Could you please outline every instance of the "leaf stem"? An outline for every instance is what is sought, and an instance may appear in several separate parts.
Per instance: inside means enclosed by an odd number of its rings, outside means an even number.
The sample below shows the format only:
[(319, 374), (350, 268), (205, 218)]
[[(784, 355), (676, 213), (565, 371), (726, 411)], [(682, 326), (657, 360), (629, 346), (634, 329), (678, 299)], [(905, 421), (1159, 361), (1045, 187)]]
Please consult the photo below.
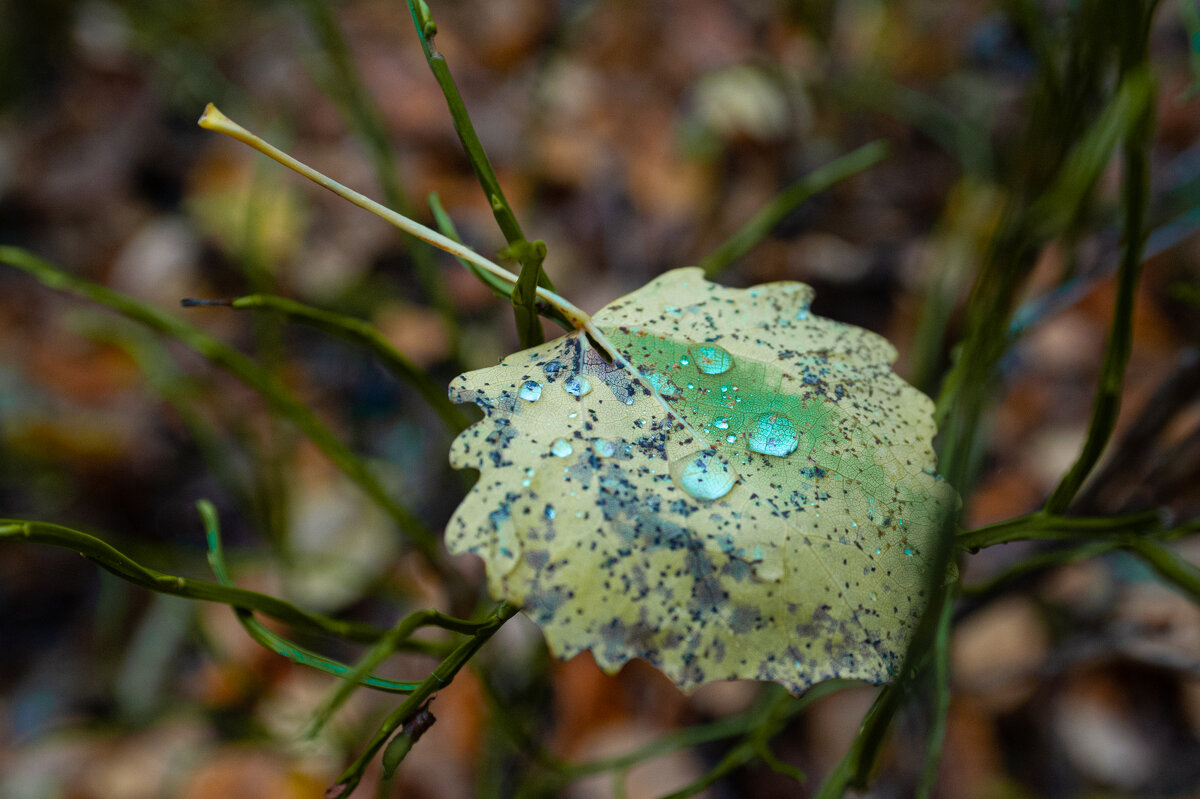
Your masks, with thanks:
[[(435, 247), (472, 263), (514, 288), (517, 284), (518, 277), (502, 267), (459, 243), (337, 182), (280, 150), (231, 120), (210, 103), (206, 108), (198, 123), (201, 127), (221, 133), (245, 144), (361, 208), (377, 216), (403, 231)], [(536, 292), (538, 298), (557, 310), (577, 328), (582, 328), (590, 316), (551, 290), (538, 285)]]

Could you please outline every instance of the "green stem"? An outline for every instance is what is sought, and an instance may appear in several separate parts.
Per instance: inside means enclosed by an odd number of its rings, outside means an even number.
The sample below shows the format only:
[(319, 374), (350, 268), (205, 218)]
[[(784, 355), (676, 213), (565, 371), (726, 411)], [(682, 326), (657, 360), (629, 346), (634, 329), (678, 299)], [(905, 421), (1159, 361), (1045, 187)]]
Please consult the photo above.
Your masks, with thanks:
[(61, 269), (19, 248), (0, 246), (0, 262), (7, 263), (30, 274), (48, 288), (72, 293), (107, 307), (165, 336), (181, 343), (204, 357), (213, 365), (231, 374), (263, 397), (275, 411), (289, 420), (303, 433), (349, 478), (380, 506), (407, 535), (435, 569), (447, 575), (436, 536), (406, 507), (390, 496), (379, 480), (364, 463), (321, 422), (309, 407), (299, 400), (275, 377), (250, 358), (228, 345), (204, 333), (197, 328), (124, 294), (70, 275)]
[(1089, 541), (1074, 547), (1053, 549), (1024, 557), (1020, 561), (985, 579), (973, 584), (965, 585), (961, 589), (963, 596), (976, 599), (987, 597), (1016, 579), (1064, 564), (1099, 556), (1120, 548), (1120, 543), (1115, 540)]
[[(302, 0), (301, 4), (318, 39), (321, 51), (331, 68), (331, 79), (321, 80), (326, 93), (338, 101), (347, 120), (361, 137), (380, 183), (386, 203), (408, 217), (415, 216), (415, 208), (403, 190), (392, 145), (378, 106), (373, 102), (330, 4), (324, 0)], [(457, 332), (456, 313), (436, 264), (427, 249), (405, 245), (421, 286), (453, 334)]]
[(1114, 430), (1119, 412), (1125, 374), (1132, 351), (1134, 305), (1142, 266), (1142, 255), (1145, 239), (1145, 220), (1149, 197), (1149, 153), (1154, 91), (1148, 90), (1149, 98), (1127, 136), (1123, 156), (1122, 204), (1125, 214), (1123, 229), (1124, 244), (1118, 275), (1118, 290), (1104, 360), (1085, 443), (1076, 461), (1047, 500), (1044, 509), (1052, 515), (1065, 511), (1098, 461)]
[(278, 598), (244, 589), (163, 573), (142, 565), (102, 540), (76, 530), (51, 523), (0, 518), (0, 541), (25, 541), (64, 548), (77, 552), (106, 570), (131, 583), (158, 592), (198, 600), (215, 602), (258, 612), (298, 629), (360, 643), (374, 643), (386, 635), (386, 631), (367, 624), (339, 620), (306, 611)]
[(258, 309), (276, 313), (291, 321), (310, 326), (369, 349), (397, 379), (412, 386), (439, 415), (453, 433), (460, 432), (470, 425), (460, 408), (448, 400), (445, 388), (435, 383), (382, 335), (378, 328), (364, 320), (310, 306), (281, 296), (266, 294), (254, 294), (227, 300), (203, 300), (185, 299), (180, 302), (184, 307), (213, 306), (245, 310)]
[(1193, 602), (1200, 603), (1200, 569), (1157, 541), (1145, 539), (1133, 539), (1125, 543), (1126, 547), (1136, 554), (1156, 571), (1161, 577), (1191, 598)]
[(511, 296), (523, 348), (542, 343), (543, 337), (536, 309), (535, 293), (538, 286), (553, 291), (553, 285), (542, 268), (545, 252), (544, 243), (527, 240), (507, 200), (475, 129), (444, 57), (432, 43), (438, 29), (428, 6), (423, 0), (407, 0), (426, 60), (445, 98), (457, 134), (511, 252), (521, 265), (520, 275), (516, 289)]
[[(382, 691), (396, 693), (410, 693), (417, 683), (399, 682), (378, 677), (368, 672), (362, 673), (338, 661), (328, 658), (298, 645), (273, 632), (254, 617), (251, 611), (240, 607), (233, 607), (236, 618), (253, 640), (298, 665), (305, 666)], [(208, 558), (211, 569), (221, 585), (234, 587), (226, 566), (221, 538), (219, 520), (215, 506), (209, 500), (199, 500), (196, 505), (205, 527), (208, 545)], [(390, 632), (380, 640), (388, 640)]]
[(1154, 509), (1115, 517), (1070, 517), (1054, 515), (1039, 511), (1023, 516), (960, 533), (956, 538), (956, 545), (961, 549), (973, 552), (990, 546), (1024, 540), (1063, 540), (1086, 541), (1104, 538), (1119, 538), (1163, 533), (1169, 516), (1164, 510)]
[(641, 763), (684, 749), (739, 735), (751, 737), (745, 748), (740, 744), (731, 751), (729, 757), (746, 763), (758, 753), (758, 747), (781, 729), (784, 724), (823, 697), (848, 688), (864, 686), (861, 681), (846, 679), (834, 679), (816, 684), (795, 702), (780, 686), (768, 686), (753, 707), (739, 715), (673, 732), (647, 745), (625, 754), (581, 763), (568, 763), (553, 761), (548, 764), (554, 772), (519, 794), (540, 794), (555, 790), (575, 780), (601, 773), (626, 770)]
[[(426, 679), (384, 720), (363, 751), (342, 774), (335, 785), (326, 792), (326, 797), (333, 799), (350, 795), (361, 780), (367, 766), (392, 735), (421, 709), (429, 698), (452, 682), (457, 673), (495, 633), (506, 622), (518, 612), (518, 608), (502, 602), (490, 619), (481, 626), (472, 637), (462, 643), (442, 661)], [(397, 763), (390, 763), (393, 769)]]
[(882, 161), (888, 155), (888, 145), (882, 141), (875, 141), (861, 147), (815, 170), (790, 186), (771, 200), (767, 205), (699, 263), (706, 276), (710, 278), (727, 268), (731, 263), (744, 255), (770, 233), (772, 229), (799, 205), (812, 197)]
[(916, 794), (919, 799), (927, 799), (933, 794), (945, 739), (950, 701), (950, 632), (953, 623), (955, 604), (951, 593), (942, 604), (933, 653), (934, 665), (934, 696), (931, 721), (926, 743), (923, 767)]

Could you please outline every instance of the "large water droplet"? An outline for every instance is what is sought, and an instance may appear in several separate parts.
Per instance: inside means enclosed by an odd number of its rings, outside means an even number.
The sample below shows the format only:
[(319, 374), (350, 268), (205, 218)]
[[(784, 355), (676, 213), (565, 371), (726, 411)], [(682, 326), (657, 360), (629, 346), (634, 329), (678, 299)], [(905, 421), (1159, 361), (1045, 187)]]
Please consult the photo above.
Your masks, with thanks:
[(701, 345), (692, 351), (696, 361), (697, 368), (704, 374), (713, 375), (721, 374), (729, 370), (733, 364), (733, 358), (727, 351), (717, 345)]
[(563, 382), (563, 389), (569, 394), (577, 396), (582, 396), (588, 394), (592, 388), (590, 381), (582, 375), (572, 375)]
[(713, 423), (714, 427), (724, 430), (729, 428), (730, 422), (731, 421), (730, 417), (721, 417), (716, 419)]
[(610, 441), (602, 439), (597, 439), (593, 444), (593, 450), (596, 455), (603, 458), (612, 457), (616, 454), (616, 445)]
[(532, 402), (539, 400), (542, 394), (542, 385), (535, 381), (531, 380), (525, 382), (518, 391), (519, 396), (524, 400)]
[(701, 500), (716, 500), (728, 494), (737, 481), (738, 477), (732, 466), (713, 450), (705, 450), (682, 457), (671, 464), (671, 473), (676, 482), (690, 495)]
[(551, 444), (550, 451), (553, 455), (561, 458), (565, 458), (569, 456), (573, 453), (573, 447), (566, 439), (558, 438)]
[(798, 437), (794, 423), (787, 417), (774, 411), (760, 415), (751, 425), (746, 436), (748, 449), (758, 453), (781, 457), (789, 455), (798, 447)]

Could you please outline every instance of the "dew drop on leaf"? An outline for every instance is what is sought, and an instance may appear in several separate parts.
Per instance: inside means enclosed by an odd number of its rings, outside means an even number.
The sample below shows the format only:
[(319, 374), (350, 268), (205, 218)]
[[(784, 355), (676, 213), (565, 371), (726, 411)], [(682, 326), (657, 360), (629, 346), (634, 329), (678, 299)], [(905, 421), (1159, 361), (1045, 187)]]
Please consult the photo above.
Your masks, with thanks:
[(708, 501), (719, 499), (729, 493), (737, 481), (737, 475), (732, 466), (713, 450), (709, 449), (685, 456), (672, 463), (671, 473), (678, 485), (695, 498)]
[(558, 438), (551, 444), (550, 451), (555, 457), (565, 458), (569, 456), (573, 453), (573, 447), (566, 439)]
[(782, 580), (785, 570), (782, 554), (778, 546), (770, 543), (764, 543), (755, 547), (752, 553), (752, 568), (754, 576), (759, 580), (765, 582), (777, 582)]
[(572, 375), (565, 380), (563, 384), (563, 389), (569, 394), (576, 396), (583, 396), (589, 393), (592, 388), (590, 381), (585, 377), (581, 375)]
[(733, 357), (724, 349), (715, 345), (702, 345), (693, 351), (697, 367), (702, 374), (713, 375), (722, 374), (728, 371), (733, 365)]
[(792, 454), (798, 446), (798, 437), (795, 425), (790, 418), (776, 412), (768, 412), (757, 417), (751, 425), (747, 434), (747, 445), (750, 450), (763, 454), (782, 457)]
[(616, 447), (614, 443), (610, 441), (602, 439), (597, 439), (593, 445), (593, 451), (598, 457), (605, 458), (613, 457), (616, 453)]
[(680, 389), (667, 375), (657, 372), (652, 372), (644, 376), (661, 396), (668, 398), (672, 398), (677, 397), (680, 393)]
[(716, 419), (713, 423), (714, 427), (724, 430), (729, 428), (730, 423), (731, 419), (728, 417), (721, 417)]
[(539, 400), (542, 394), (542, 385), (535, 381), (531, 380), (525, 382), (517, 392), (521, 399), (532, 402)]

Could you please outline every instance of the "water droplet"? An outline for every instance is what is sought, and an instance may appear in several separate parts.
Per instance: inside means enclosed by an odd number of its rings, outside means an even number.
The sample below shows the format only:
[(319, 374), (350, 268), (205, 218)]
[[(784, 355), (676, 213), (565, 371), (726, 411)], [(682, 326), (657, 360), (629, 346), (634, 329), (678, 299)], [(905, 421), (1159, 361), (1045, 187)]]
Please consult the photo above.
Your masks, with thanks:
[(789, 455), (798, 447), (798, 437), (794, 423), (787, 417), (775, 412), (770, 412), (761, 415), (753, 422), (747, 435), (747, 445), (750, 450), (763, 454), (781, 457)]
[(583, 396), (590, 392), (592, 387), (590, 381), (582, 375), (572, 375), (563, 382), (563, 389), (568, 393), (577, 396)]
[(729, 443), (733, 443), (737, 441), (737, 436), (733, 434), (731, 434), (726, 437), (726, 441)]
[(564, 458), (570, 456), (573, 452), (573, 448), (571, 444), (564, 439), (560, 438), (554, 441), (551, 445), (550, 450), (553, 455), (557, 457)]
[(751, 564), (754, 576), (760, 581), (771, 582), (778, 582), (783, 578), (785, 569), (781, 552), (777, 545), (770, 543), (756, 545), (750, 553)]
[(730, 369), (733, 364), (733, 358), (727, 351), (717, 345), (704, 345), (696, 348), (693, 352), (699, 371), (705, 374), (712, 375), (722, 374)]
[(720, 417), (714, 421), (714, 427), (724, 430), (729, 428), (729, 426), (731, 419), (728, 417)]
[(738, 478), (732, 466), (713, 450), (705, 450), (682, 457), (671, 464), (671, 475), (681, 487), (693, 497), (703, 500), (716, 500), (726, 495), (732, 489)]
[(518, 391), (519, 396), (524, 400), (532, 402), (537, 401), (542, 396), (542, 385), (535, 381), (531, 380), (525, 382)]
[(675, 397), (680, 393), (680, 389), (667, 375), (655, 372), (645, 376), (646, 378), (658, 393), (664, 397)]
[(546, 520), (552, 520), (556, 517), (556, 512), (555, 508), (551, 504), (547, 504), (544, 509), (543, 515)]
[(593, 450), (596, 455), (600, 457), (613, 457), (616, 453), (616, 447), (613, 442), (602, 439), (597, 439), (593, 444)]
[(523, 550), (520, 538), (517, 534), (516, 525), (506, 513), (502, 518), (493, 516), (492, 523), (494, 532), (493, 543), (492, 564), (501, 575), (506, 575), (516, 567), (519, 561)]
[(907, 546), (904, 550), (904, 554), (907, 556), (912, 556), (914, 553), (912, 549), (908, 547)]

